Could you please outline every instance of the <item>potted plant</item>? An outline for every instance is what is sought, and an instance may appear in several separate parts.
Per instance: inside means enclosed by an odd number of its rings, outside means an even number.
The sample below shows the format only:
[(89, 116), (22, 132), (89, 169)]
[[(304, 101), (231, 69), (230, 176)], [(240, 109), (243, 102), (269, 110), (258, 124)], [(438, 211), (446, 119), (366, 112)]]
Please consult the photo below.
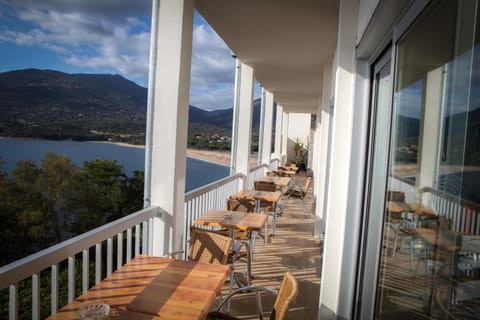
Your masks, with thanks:
[(303, 143), (302, 144), (298, 137), (294, 145), (294, 151), (296, 158), (296, 163), (299, 169), (301, 170), (305, 170), (304, 156), (304, 152)]

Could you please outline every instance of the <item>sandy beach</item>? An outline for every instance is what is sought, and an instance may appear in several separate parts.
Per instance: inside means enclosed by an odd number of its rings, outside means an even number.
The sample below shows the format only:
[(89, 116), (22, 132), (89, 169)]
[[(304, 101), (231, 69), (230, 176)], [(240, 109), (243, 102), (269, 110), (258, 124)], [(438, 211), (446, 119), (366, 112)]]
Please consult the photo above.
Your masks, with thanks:
[(191, 148), (187, 149), (187, 156), (189, 157), (198, 159), (212, 162), (228, 166), (230, 165), (230, 152), (215, 151), (207, 150), (189, 149)]
[[(211, 162), (228, 166), (230, 166), (230, 151), (223, 151), (203, 150), (187, 148), (187, 156), (193, 158)], [(118, 145), (131, 147), (144, 148), (144, 146), (128, 144), (128, 143), (115, 142), (101, 141), (95, 141), (98, 143), (109, 143)], [(256, 165), (256, 155), (251, 155), (250, 162), (252, 166)]]

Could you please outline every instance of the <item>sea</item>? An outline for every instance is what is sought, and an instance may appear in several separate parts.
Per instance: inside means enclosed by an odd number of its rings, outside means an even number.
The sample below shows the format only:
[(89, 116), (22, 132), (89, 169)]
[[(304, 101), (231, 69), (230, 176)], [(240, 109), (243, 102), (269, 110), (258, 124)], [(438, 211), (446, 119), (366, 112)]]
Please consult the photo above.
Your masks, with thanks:
[[(90, 161), (98, 159), (105, 160), (116, 160), (118, 164), (122, 165), (127, 176), (131, 176), (135, 170), (144, 170), (145, 154), (145, 148), (141, 147), (115, 144), (111, 143), (97, 142), (55, 141), (8, 138), (0, 138), (0, 161), (4, 161), (4, 169), (8, 174), (16, 167), (16, 163), (21, 160), (30, 160), (35, 162), (39, 167), (47, 151), (66, 156), (70, 158), (73, 164), (82, 166), (84, 161)], [(190, 191), (225, 177), (229, 175), (229, 167), (210, 162), (188, 157), (186, 164), (186, 184), (185, 188), (186, 192)]]

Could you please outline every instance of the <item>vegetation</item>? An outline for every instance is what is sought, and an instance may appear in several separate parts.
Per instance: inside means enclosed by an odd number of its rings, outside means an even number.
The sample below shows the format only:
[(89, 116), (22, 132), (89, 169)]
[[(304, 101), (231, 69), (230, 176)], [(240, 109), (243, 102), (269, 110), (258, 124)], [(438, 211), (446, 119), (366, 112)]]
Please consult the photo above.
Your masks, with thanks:
[(0, 169), (0, 218), (2, 222), (2, 229), (0, 233), (0, 243), (9, 243), (10, 246), (0, 246), (0, 265), (3, 265), (109, 222), (143, 208), (143, 172), (137, 170), (131, 178), (127, 177), (123, 171), (123, 167), (114, 161), (104, 160), (87, 161), (83, 164), (83, 168), (73, 165), (69, 158), (47, 152), (39, 168), (31, 161), (19, 161), (10, 178), (3, 169)]
[[(123, 171), (123, 166), (108, 160), (96, 160), (84, 162), (83, 167), (73, 165), (69, 158), (47, 152), (39, 168), (31, 161), (20, 161), (10, 176), (3, 170), (3, 166), (0, 162), (0, 217), (2, 224), (0, 235), (0, 243), (9, 245), (0, 246), (0, 265), (4, 265), (121, 217), (143, 208), (144, 171), (135, 171), (131, 178), (127, 177)], [(31, 279), (27, 279), (19, 283), (19, 307), (21, 319), (31, 319)], [(51, 273), (47, 269), (41, 273), (42, 318), (50, 314), (50, 294), (49, 288)], [(66, 287), (67, 275), (65, 261), (59, 267), (59, 284), (59, 304), (64, 305), (67, 301)], [(8, 318), (8, 288), (0, 291), (0, 319)], [(76, 293), (80, 295), (81, 285), (81, 273), (76, 273)], [(77, 260), (77, 270), (81, 269), (81, 261)], [(93, 285), (92, 278), (89, 285)], [(91, 268), (95, 268), (92, 262)]]

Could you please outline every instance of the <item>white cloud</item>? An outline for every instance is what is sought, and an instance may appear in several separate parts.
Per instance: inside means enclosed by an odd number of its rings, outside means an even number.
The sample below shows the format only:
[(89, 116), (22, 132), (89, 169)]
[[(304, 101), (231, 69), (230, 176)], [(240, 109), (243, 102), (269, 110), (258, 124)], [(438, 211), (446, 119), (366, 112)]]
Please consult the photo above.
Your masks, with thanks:
[[(64, 63), (78, 67), (83, 72), (118, 73), (147, 87), (149, 55), (151, 0), (14, 0), (0, 0), (0, 4), (5, 2), (12, 10), (12, 18), (15, 23), (0, 25), (0, 42), (8, 42), (27, 47), (39, 47), (47, 49), (58, 54), (58, 59)], [(201, 23), (194, 26), (193, 32), (191, 78), (191, 104), (210, 109), (231, 107), (233, 102), (233, 87), (235, 72), (235, 61), (231, 56), (230, 50), (220, 38), (200, 17), (195, 17)]]
[(198, 91), (192, 90), (190, 94), (190, 104), (197, 107), (208, 110), (220, 109), (233, 108), (233, 94), (234, 88), (233, 84), (222, 87)]
[(219, 82), (226, 83), (234, 83), (235, 61), (231, 56), (229, 49), (215, 32), (211, 28), (204, 25), (199, 25), (194, 28), (193, 36), (192, 76), (192, 86), (197, 89), (205, 88)]
[[(134, 4), (130, 1), (101, 1), (73, 1), (24, 1), (15, 1), (18, 19), (23, 23), (32, 27), (28, 30), (4, 31), (0, 37), (0, 41), (6, 41), (25, 46), (38, 46), (58, 53), (64, 62), (77, 66), (89, 68), (93, 71), (103, 72), (107, 70), (119, 73), (128, 78), (146, 79), (148, 74), (149, 26), (130, 14), (140, 13), (142, 8), (149, 8), (142, 13), (149, 13), (150, 7), (145, 5), (146, 1), (142, 1), (143, 7)], [(131, 4), (133, 10), (126, 10), (126, 4)], [(146, 85), (146, 81), (141, 85)]]

